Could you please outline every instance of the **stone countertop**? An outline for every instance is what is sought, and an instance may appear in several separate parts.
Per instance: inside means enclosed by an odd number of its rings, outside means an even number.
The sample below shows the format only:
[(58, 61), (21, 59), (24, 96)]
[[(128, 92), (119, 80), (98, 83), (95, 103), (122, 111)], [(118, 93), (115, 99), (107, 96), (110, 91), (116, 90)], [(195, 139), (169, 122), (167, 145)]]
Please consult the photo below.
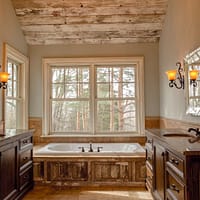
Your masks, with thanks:
[(5, 144), (9, 141), (13, 139), (13, 141), (19, 138), (21, 135), (29, 133), (32, 134), (34, 130), (35, 129), (5, 129), (3, 133), (4, 133), (4, 135), (0, 135), (0, 145), (4, 145)]
[[(175, 151), (185, 155), (200, 155), (200, 141), (193, 143), (191, 143), (187, 140), (195, 138), (195, 133), (188, 133), (187, 131), (180, 129), (148, 129), (145, 131), (153, 137), (156, 138), (160, 141), (165, 143), (169, 148), (174, 150)], [(170, 136), (170, 134), (174, 134), (174, 136)], [(166, 136), (167, 135), (169, 136)], [(185, 135), (187, 136), (184, 136)]]

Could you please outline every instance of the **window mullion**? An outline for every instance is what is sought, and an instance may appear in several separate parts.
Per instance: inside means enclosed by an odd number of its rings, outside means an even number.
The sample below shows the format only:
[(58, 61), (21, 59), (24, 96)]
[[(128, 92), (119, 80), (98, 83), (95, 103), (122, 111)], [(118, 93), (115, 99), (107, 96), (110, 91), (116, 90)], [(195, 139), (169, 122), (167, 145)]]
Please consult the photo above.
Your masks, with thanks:
[(95, 134), (96, 130), (95, 128), (96, 120), (96, 85), (95, 74), (95, 70), (96, 70), (94, 65), (93, 63), (90, 67), (90, 114), (91, 128), (92, 134)]

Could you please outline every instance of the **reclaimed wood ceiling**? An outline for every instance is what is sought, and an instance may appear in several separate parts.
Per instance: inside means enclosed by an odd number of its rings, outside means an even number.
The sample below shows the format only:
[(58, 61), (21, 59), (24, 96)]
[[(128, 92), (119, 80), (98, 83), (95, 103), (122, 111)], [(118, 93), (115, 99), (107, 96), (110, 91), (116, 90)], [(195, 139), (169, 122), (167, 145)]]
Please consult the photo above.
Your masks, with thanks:
[(28, 44), (33, 45), (67, 44), (98, 44), (109, 43), (107, 44), (116, 43), (132, 43), (157, 42), (160, 36), (167, 8), (167, 4), (168, 0), (11, 0), (25, 37)]

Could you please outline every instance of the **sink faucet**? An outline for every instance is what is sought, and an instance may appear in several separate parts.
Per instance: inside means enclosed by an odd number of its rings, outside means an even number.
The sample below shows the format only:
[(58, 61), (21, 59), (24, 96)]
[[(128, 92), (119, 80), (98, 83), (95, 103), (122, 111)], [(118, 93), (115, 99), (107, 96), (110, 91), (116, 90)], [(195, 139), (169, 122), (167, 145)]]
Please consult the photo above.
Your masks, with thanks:
[(196, 128), (190, 128), (189, 127), (188, 132), (194, 131), (196, 133), (196, 137), (194, 138), (193, 138), (187, 140), (191, 143), (194, 143), (198, 141), (200, 141), (200, 132), (199, 128), (194, 129)]
[(89, 151), (87, 152), (93, 152), (92, 142), (91, 144), (90, 142)]
[(194, 131), (196, 134), (196, 136), (200, 136), (200, 132), (199, 128), (194, 129), (196, 128), (190, 128), (189, 127), (188, 132)]

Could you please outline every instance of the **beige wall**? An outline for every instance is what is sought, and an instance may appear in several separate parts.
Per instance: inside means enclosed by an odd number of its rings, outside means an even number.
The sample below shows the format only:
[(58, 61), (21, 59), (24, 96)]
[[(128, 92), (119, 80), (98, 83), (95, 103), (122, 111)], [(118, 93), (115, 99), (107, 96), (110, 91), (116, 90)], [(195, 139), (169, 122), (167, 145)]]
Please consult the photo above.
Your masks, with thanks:
[(28, 52), (28, 47), (25, 41), (24, 35), (23, 34), (20, 28), (19, 24), (15, 15), (14, 8), (13, 10), (12, 4), (10, 0), (0, 0), (0, 43), (0, 55), (2, 59), (2, 43), (5, 42), (7, 43), (21, 52), (27, 56)]
[[(22, 53), (26, 55), (28, 54), (28, 47), (25, 41), (25, 39), (21, 30), (19, 24), (15, 15), (15, 13), (10, 0), (0, 0), (0, 45), (0, 65), (2, 65), (2, 56), (3, 44), (4, 42), (7, 43), (13, 47), (18, 50)], [(0, 120), (1, 118), (2, 106), (1, 101), (2, 101), (0, 97)], [(1, 88), (0, 90), (1, 92)]]
[(167, 15), (165, 22), (164, 27), (159, 45), (159, 57), (160, 79), (160, 116), (162, 117), (181, 120), (193, 122), (199, 122), (200, 117), (192, 117), (186, 114), (186, 106), (185, 95), (184, 90), (180, 90), (173, 88), (168, 88), (168, 81), (165, 74), (165, 71), (175, 68), (175, 63), (178, 61), (183, 62), (183, 58), (190, 52), (196, 48), (200, 46), (200, 23), (199, 16), (200, 0), (169, 0), (169, 5)]
[(30, 117), (42, 117), (42, 58), (47, 57), (94, 57), (117, 56), (144, 56), (145, 60), (145, 116), (159, 116), (159, 99), (158, 60), (158, 43), (153, 44), (135, 44), (113, 45), (77, 45), (45, 46), (30, 46), (30, 92)]

